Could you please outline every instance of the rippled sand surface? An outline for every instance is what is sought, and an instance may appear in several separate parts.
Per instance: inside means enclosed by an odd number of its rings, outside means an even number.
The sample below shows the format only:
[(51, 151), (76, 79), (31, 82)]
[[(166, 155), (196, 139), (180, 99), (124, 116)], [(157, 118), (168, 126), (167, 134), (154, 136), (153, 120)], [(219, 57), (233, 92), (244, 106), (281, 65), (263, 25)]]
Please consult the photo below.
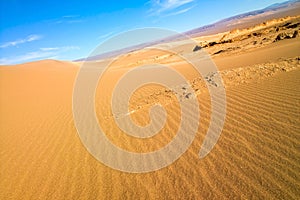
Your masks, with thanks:
[[(227, 110), (225, 124), (219, 141), (207, 157), (200, 160), (198, 154), (209, 124), (211, 104), (205, 81), (186, 66), (182, 65), (171, 57), (158, 57), (185, 75), (196, 92), (201, 112), (200, 125), (195, 139), (189, 149), (173, 164), (160, 170), (143, 174), (126, 173), (111, 169), (99, 162), (90, 155), (82, 144), (75, 128), (72, 111), (72, 91), (80, 64), (48, 60), (0, 68), (0, 178), (0, 199), (299, 199), (300, 189), (300, 150), (300, 57), (294, 52), (300, 52), (298, 38), (263, 45), (243, 52), (222, 52), (214, 55), (213, 59), (217, 64), (225, 84), (227, 101)], [(102, 106), (101, 95), (97, 91), (95, 106), (99, 121), (106, 131), (110, 140), (122, 148), (137, 152), (146, 152), (159, 149), (173, 139), (180, 119), (179, 107), (173, 93), (156, 85), (149, 85), (134, 94), (130, 100), (130, 109), (133, 121), (143, 126), (149, 122), (148, 112), (150, 106), (158, 102), (164, 105), (168, 115), (166, 126), (161, 132), (148, 140), (142, 139), (135, 139), (124, 134), (116, 127), (109, 106)], [(114, 82), (122, 73), (124, 69), (121, 65), (110, 72), (105, 83), (105, 90), (100, 91), (108, 94)], [(142, 61), (148, 56), (141, 52), (134, 55)], [(207, 51), (212, 54), (215, 50), (208, 47)], [(262, 53), (268, 51), (268, 57), (264, 57)], [(132, 61), (127, 59), (125, 65)], [(252, 61), (257, 57), (258, 61)]]

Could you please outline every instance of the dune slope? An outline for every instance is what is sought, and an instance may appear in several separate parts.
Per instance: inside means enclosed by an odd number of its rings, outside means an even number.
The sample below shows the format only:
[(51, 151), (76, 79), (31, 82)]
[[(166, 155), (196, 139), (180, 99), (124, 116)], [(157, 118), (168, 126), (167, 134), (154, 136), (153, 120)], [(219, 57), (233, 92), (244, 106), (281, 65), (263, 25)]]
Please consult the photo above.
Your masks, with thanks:
[[(200, 91), (197, 96), (201, 111), (200, 125), (195, 139), (186, 153), (171, 165), (158, 171), (142, 174), (130, 174), (111, 169), (99, 162), (90, 155), (80, 141), (74, 123), (72, 112), (72, 94), (77, 72), (79, 68), (77, 64), (50, 60), (36, 62), (13, 66), (4, 66), (0, 68), (0, 178), (0, 199), (299, 199), (300, 177), (299, 147), (300, 143), (300, 56), (287, 51), (279, 55), (277, 50), (291, 44), (296, 50), (295, 39), (289, 39), (254, 50), (239, 53), (244, 62), (241, 66), (239, 60), (234, 59), (235, 53), (225, 55), (232, 58), (231, 65), (222, 60), (224, 55), (220, 54), (214, 57), (224, 81), (227, 97), (227, 113), (224, 128), (217, 144), (208, 156), (200, 160), (198, 154), (209, 124), (210, 114), (210, 100), (202, 79), (196, 77), (179, 63), (177, 67), (190, 75), (193, 88)], [(150, 105), (161, 100), (169, 113), (166, 131), (146, 143), (124, 136), (109, 135), (113, 142), (132, 151), (147, 151), (159, 148), (172, 138), (173, 134), (166, 134), (177, 129), (178, 117), (178, 106), (170, 93), (161, 88), (150, 87), (144, 91), (143, 90), (131, 99), (131, 109), (140, 109), (131, 117), (139, 123), (144, 124), (149, 120), (145, 115)], [(101, 106), (96, 100), (97, 115), (107, 130), (113, 131), (117, 129), (112, 117), (103, 114)], [(259, 63), (250, 61), (254, 56), (260, 57), (263, 49), (275, 55), (271, 60), (262, 59)], [(247, 58), (250, 64), (245, 65)], [(144, 95), (141, 100), (138, 94)], [(278, 48), (271, 46), (276, 44)]]

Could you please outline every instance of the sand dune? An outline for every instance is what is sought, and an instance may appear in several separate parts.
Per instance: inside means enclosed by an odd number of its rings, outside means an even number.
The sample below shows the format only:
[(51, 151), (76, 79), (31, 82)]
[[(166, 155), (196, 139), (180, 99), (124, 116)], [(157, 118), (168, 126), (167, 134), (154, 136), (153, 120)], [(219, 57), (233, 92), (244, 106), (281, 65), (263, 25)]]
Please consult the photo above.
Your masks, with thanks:
[[(299, 199), (300, 177), (299, 153), (300, 137), (300, 74), (299, 37), (292, 39), (286, 38), (282, 41), (274, 41), (278, 35), (290, 29), (285, 27), (294, 25), (299, 18), (286, 18), (270, 23), (261, 29), (261, 25), (237, 32), (226, 33), (224, 40), (234, 39), (234, 43), (216, 44), (205, 48), (212, 56), (219, 68), (225, 85), (227, 97), (227, 113), (224, 128), (217, 144), (207, 157), (199, 159), (198, 153), (209, 125), (211, 104), (206, 83), (212, 87), (219, 87), (214, 82), (214, 73), (201, 78), (192, 70), (178, 60), (175, 55), (143, 50), (126, 55), (114, 65), (106, 78), (98, 85), (105, 83), (104, 93), (109, 94), (114, 82), (127, 70), (142, 63), (153, 62), (169, 64), (184, 74), (196, 92), (201, 112), (200, 125), (195, 139), (186, 153), (171, 165), (158, 171), (142, 174), (130, 174), (111, 169), (99, 162), (90, 155), (80, 141), (74, 123), (72, 109), (72, 94), (74, 84), (79, 67), (77, 63), (48, 60), (12, 66), (1, 66), (0, 71), (0, 160), (1, 164), (0, 199)], [(130, 113), (123, 113), (119, 117), (125, 114), (130, 114), (136, 123), (144, 125), (149, 122), (148, 112), (150, 107), (158, 102), (164, 105), (168, 115), (167, 123), (161, 133), (147, 140), (133, 138), (126, 135), (119, 130), (115, 123), (109, 107), (101, 106), (109, 97), (102, 99), (98, 90), (96, 97), (96, 112), (100, 123), (107, 132), (110, 140), (122, 148), (137, 152), (146, 152), (156, 150), (167, 144), (173, 138), (180, 119), (179, 106), (173, 91), (156, 85), (148, 85), (135, 93), (130, 100)], [(258, 33), (265, 31), (273, 35), (265, 35), (271, 42), (261, 43), (261, 37), (256, 45), (247, 48), (247, 43), (257, 40), (257, 36), (252, 35), (243, 41), (243, 37), (254, 31)], [(238, 45), (242, 48), (215, 54), (222, 49), (227, 49)], [(278, 33), (270, 32), (275, 26), (282, 27)], [(182, 100), (188, 99), (187, 93), (182, 88)], [(284, 26), (278, 24), (286, 24), (288, 20), (292, 20), (291, 24)], [(193, 51), (182, 46), (183, 51)], [(202, 38), (195, 38), (199, 43)]]

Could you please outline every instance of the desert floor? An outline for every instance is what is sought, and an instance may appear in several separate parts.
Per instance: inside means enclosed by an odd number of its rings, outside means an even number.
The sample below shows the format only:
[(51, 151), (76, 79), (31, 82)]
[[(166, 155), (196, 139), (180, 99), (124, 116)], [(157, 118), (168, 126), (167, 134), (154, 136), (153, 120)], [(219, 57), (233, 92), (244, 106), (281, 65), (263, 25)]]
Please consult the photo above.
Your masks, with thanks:
[[(166, 127), (158, 134), (147, 140), (137, 139), (122, 133), (115, 124), (109, 105), (103, 106), (111, 97), (110, 93), (116, 80), (127, 70), (142, 63), (153, 62), (168, 64), (183, 74), (195, 89), (201, 112), (200, 125), (194, 141), (188, 150), (173, 164), (157, 171), (139, 174), (122, 172), (109, 168), (90, 155), (79, 139), (74, 123), (72, 109), (72, 99), (73, 89), (80, 63), (47, 60), (12, 66), (1, 66), (0, 71), (0, 189), (0, 199), (299, 199), (300, 195), (300, 86), (300, 62), (299, 17), (288, 17), (253, 26), (247, 29), (235, 30), (211, 36), (194, 38), (202, 48), (209, 53), (219, 69), (225, 85), (227, 101), (227, 111), (223, 131), (214, 149), (203, 159), (199, 159), (198, 154), (209, 124), (211, 102), (204, 79), (187, 66), (182, 64), (176, 56), (154, 51), (140, 51), (125, 55), (115, 64), (100, 83), (97, 91), (95, 107), (99, 122), (107, 133), (112, 142), (125, 149), (136, 152), (146, 152), (158, 149), (165, 145), (173, 138), (180, 119), (179, 107), (172, 93), (156, 85), (150, 85), (137, 91), (130, 100), (130, 109), (136, 111), (132, 115), (133, 120), (140, 125), (145, 125), (149, 122), (148, 111), (151, 106), (159, 102), (164, 106), (168, 113)], [(193, 49), (188, 49), (184, 45), (179, 48), (191, 53)]]

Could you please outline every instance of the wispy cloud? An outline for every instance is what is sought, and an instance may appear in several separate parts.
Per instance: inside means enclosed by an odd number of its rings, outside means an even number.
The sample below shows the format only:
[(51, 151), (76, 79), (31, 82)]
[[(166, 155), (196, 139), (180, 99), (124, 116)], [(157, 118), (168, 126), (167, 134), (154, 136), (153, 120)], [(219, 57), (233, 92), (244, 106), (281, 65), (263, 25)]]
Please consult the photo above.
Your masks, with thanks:
[(56, 24), (60, 24), (64, 23), (67, 24), (80, 23), (86, 21), (80, 18), (82, 17), (79, 15), (64, 15), (66, 16), (62, 16), (61, 18), (54, 20), (54, 22), (52, 23)]
[(184, 6), (191, 5), (196, 0), (152, 0), (148, 3), (150, 3), (151, 7), (148, 12), (150, 16), (157, 16), (159, 15), (168, 16), (181, 14), (188, 11), (194, 7), (195, 6), (191, 6), (188, 8), (183, 8)]
[(0, 58), (0, 65), (4, 65), (20, 63), (34, 60), (41, 59), (47, 59), (56, 58), (58, 59), (61, 54), (72, 50), (79, 50), (80, 48), (76, 46), (64, 46), (60, 47), (49, 47), (41, 48), (37, 51), (31, 52), (29, 52), (25, 54), (13, 57)]
[(64, 15), (66, 16), (62, 16), (62, 18), (76, 18), (81, 16), (79, 15)]
[(43, 48), (40, 48), (41, 51), (50, 51), (59, 50), (59, 47), (47, 47)]
[(193, 8), (195, 7), (195, 5), (184, 9), (183, 9), (173, 12), (167, 14), (164, 16), (172, 16), (181, 14), (187, 12)]
[(96, 39), (103, 39), (108, 38), (108, 37), (113, 35), (113, 34), (116, 32), (112, 31), (106, 34), (101, 35)]
[(28, 37), (22, 39), (18, 39), (14, 41), (10, 41), (5, 43), (1, 45), (0, 44), (0, 48), (5, 48), (15, 46), (26, 43), (38, 40), (39, 40), (43, 37), (40, 35), (31, 35), (27, 36)]
[(71, 24), (84, 22), (84, 20), (78, 20), (80, 19), (76, 20), (58, 20), (53, 23), (58, 24), (63, 24), (61, 23)]
[(40, 48), (41, 51), (49, 51), (47, 52), (51, 51), (54, 52), (52, 51), (60, 52), (64, 52), (72, 50), (77, 50), (81, 49), (77, 46), (64, 46), (62, 47), (48, 47)]
[(12, 57), (0, 58), (0, 65), (4, 65), (13, 64), (24, 62), (36, 59), (48, 58), (49, 57), (54, 56), (56, 55), (51, 52), (37, 51), (33, 52), (30, 52), (23, 55), (15, 56), (17, 57)]

